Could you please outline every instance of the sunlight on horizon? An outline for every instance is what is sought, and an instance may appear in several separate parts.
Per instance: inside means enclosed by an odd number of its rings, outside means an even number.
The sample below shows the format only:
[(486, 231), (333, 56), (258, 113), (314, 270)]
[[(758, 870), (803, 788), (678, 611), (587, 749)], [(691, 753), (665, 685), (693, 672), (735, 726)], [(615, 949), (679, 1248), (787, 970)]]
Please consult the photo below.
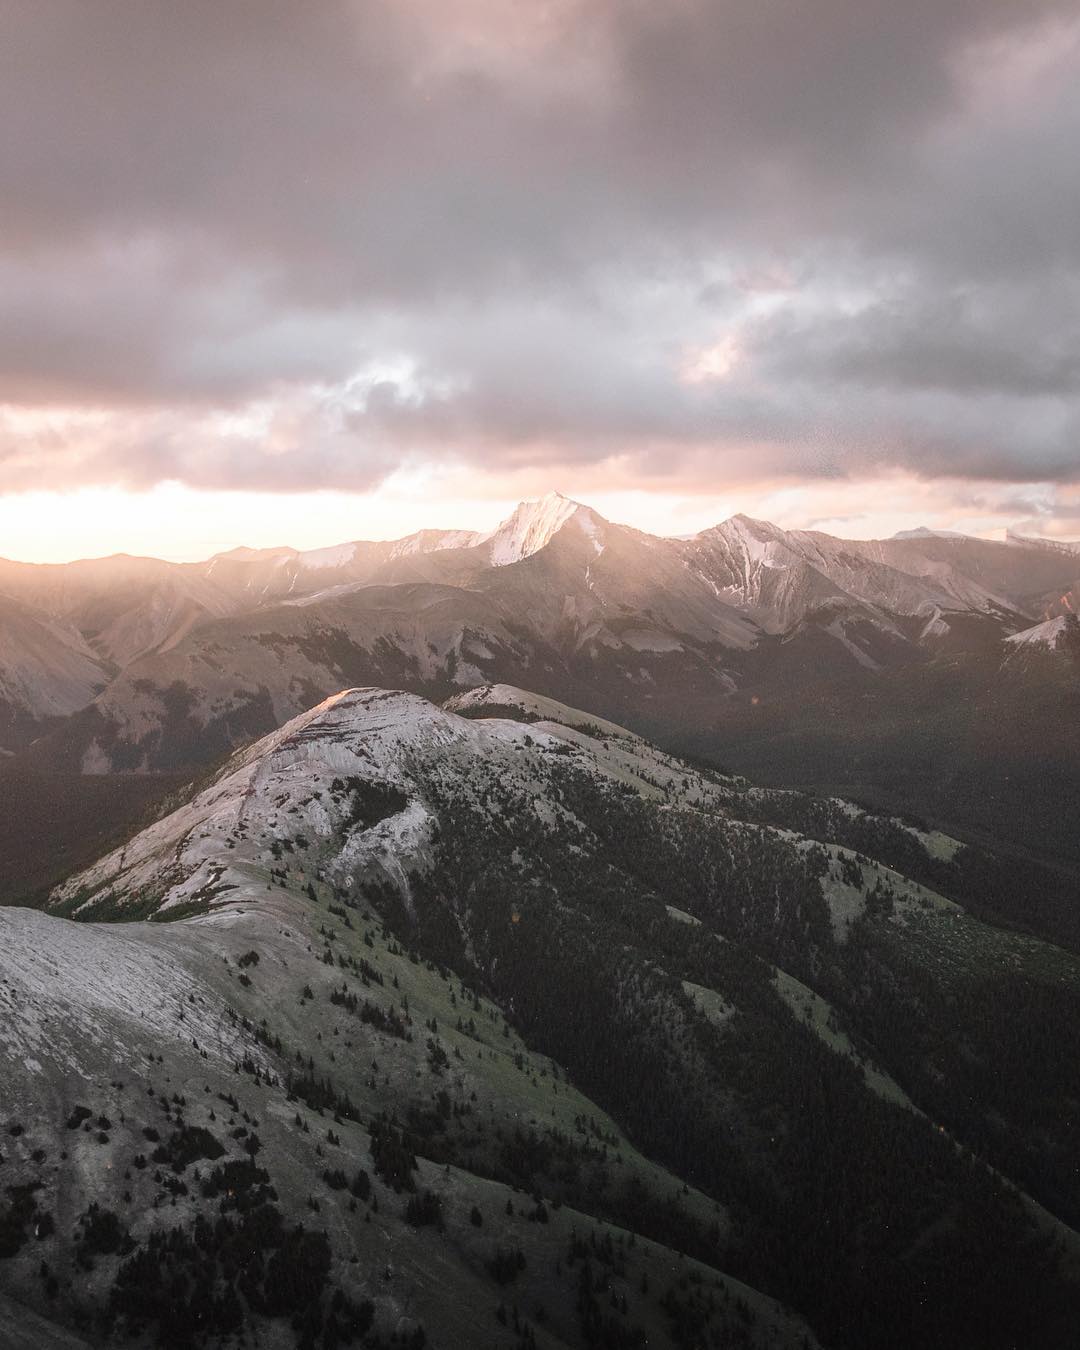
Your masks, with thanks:
[[(424, 528), (492, 530), (523, 500), (542, 494), (544, 489), (512, 492), (501, 484), (503, 495), (464, 495), (459, 483), (417, 478), (365, 494), (339, 492), (293, 493), (213, 492), (167, 482), (145, 492), (96, 487), (64, 492), (39, 491), (0, 496), (0, 556), (26, 562), (52, 563), (124, 553), (180, 561), (198, 561), (239, 546), (313, 548), (360, 539), (394, 539)], [(846, 537), (882, 537), (922, 525), (1000, 538), (1004, 521), (990, 513), (966, 518), (928, 490), (926, 484), (892, 482), (885, 492), (881, 483), (810, 486), (767, 485), (723, 495), (650, 492), (646, 490), (575, 491), (572, 482), (556, 487), (615, 522), (660, 535), (693, 534), (741, 512), (787, 528), (816, 529)]]

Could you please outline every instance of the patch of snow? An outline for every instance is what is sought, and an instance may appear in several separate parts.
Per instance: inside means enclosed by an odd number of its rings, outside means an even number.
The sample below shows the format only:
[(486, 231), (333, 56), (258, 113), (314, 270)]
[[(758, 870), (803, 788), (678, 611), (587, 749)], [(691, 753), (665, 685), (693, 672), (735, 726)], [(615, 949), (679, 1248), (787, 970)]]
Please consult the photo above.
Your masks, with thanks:
[(920, 633), (920, 640), (925, 640), (929, 638), (947, 636), (950, 631), (950, 626), (939, 607), (935, 606), (932, 615), (927, 621)]
[(877, 670), (881, 667), (873, 658), (849, 638), (844, 630), (844, 619), (838, 617), (827, 625), (825, 631), (840, 641), (855, 659), (857, 663), (870, 670)]
[(1054, 649), (1065, 630), (1066, 617), (1062, 615), (1037, 624), (1005, 639), (1006, 643), (1015, 647), (1036, 646), (1044, 646), (1050, 649)]
[(522, 502), (511, 516), (488, 535), (482, 537), (479, 542), (487, 545), (491, 566), (500, 567), (516, 563), (544, 548), (571, 519), (592, 540), (597, 554), (603, 550), (597, 533), (602, 520), (589, 509), (554, 491), (538, 500)]

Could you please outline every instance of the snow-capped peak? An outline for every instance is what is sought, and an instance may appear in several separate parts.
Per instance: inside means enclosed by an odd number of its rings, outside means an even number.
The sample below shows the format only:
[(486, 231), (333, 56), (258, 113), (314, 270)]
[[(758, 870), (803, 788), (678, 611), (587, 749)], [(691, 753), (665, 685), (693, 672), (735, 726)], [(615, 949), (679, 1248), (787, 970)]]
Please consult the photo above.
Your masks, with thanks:
[(1044, 646), (1052, 650), (1055, 649), (1065, 630), (1066, 624), (1066, 616), (1057, 616), (1015, 634), (1005, 639), (1008, 644), (1018, 647)]
[(707, 528), (690, 537), (691, 540), (723, 540), (729, 542), (737, 541), (752, 548), (772, 542), (786, 542), (786, 536), (784, 531), (771, 523), (741, 513), (732, 516), (716, 525)]
[(572, 523), (593, 540), (597, 553), (603, 549), (597, 537), (603, 521), (592, 509), (553, 491), (539, 499), (521, 502), (511, 516), (479, 542), (487, 545), (491, 566), (503, 566), (518, 562), (545, 547), (565, 525)]

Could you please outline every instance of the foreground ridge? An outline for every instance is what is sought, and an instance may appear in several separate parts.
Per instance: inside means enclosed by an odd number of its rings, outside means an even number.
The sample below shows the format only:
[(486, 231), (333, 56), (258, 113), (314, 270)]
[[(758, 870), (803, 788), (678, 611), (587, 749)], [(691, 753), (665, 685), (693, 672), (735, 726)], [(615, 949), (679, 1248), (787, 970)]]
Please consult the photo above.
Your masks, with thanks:
[[(678, 760), (625, 727), (509, 684), (491, 684), (439, 705), (402, 690), (344, 689), (236, 754), (174, 810), (54, 892), (47, 912), (0, 910), (0, 1051), (10, 1089), (0, 1272), (4, 1289), (54, 1323), (118, 1346), (169, 1333), (179, 1343), (224, 1344), (240, 1325), (277, 1335), (287, 1319), (326, 1346), (373, 1336), (432, 1346), (650, 1344), (836, 1345), (928, 1343), (969, 1325), (980, 1344), (1049, 1343), (1079, 1306), (1066, 1261), (1076, 1249), (1069, 1179), (1054, 1172), (1054, 1125), (1044, 1153), (1018, 1154), (1013, 1142), (1028, 1120), (1013, 1052), (1031, 1036), (1027, 1007), (1080, 992), (1080, 961), (1062, 948), (994, 928), (971, 912), (972, 877), (987, 878), (993, 861), (953, 839), (837, 801), (768, 789)], [(993, 1109), (976, 1127), (957, 1110), (951, 1084), (962, 1081)], [(985, 977), (1005, 963), (1025, 992), (1005, 1009)], [(1021, 1270), (1031, 1297), (1021, 1306), (1008, 1297), (1007, 1271)], [(961, 1019), (954, 1053), (933, 1034), (944, 1018)], [(927, 1301), (925, 1243), (943, 1280)], [(864, 1208), (871, 1183), (888, 1221)], [(1048, 1068), (1050, 1097), (1073, 1089)], [(838, 1221), (822, 1228), (821, 1191)], [(990, 1264), (990, 1287), (968, 1276)]]

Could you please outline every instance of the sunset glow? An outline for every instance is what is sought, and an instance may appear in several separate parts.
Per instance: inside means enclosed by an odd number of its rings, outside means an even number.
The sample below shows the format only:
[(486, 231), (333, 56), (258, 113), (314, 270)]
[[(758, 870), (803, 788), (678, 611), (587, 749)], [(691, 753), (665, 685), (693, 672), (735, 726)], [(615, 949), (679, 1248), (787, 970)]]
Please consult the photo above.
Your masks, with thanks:
[(63, 20), (20, 5), (5, 34), (12, 70), (0, 87), (0, 116), (18, 131), (0, 152), (5, 228), (0, 245), (0, 554), (41, 560), (126, 550), (189, 558), (234, 545), (396, 535), (426, 525), (488, 527), (519, 499), (558, 488), (651, 530), (688, 532), (736, 511), (865, 536), (924, 525), (990, 535), (1007, 528), (1068, 537), (1080, 533), (1080, 404), (1075, 377), (1080, 203), (1080, 25), (1069, 5), (885, 7), (866, 25), (846, 0), (818, 13), (766, 4), (733, 24), (727, 5), (609, 6), (562, 0), (526, 18), (501, 0), (402, 4), (107, 6), (61, 5)]
[[(355, 539), (394, 539), (427, 527), (491, 530), (524, 497), (543, 495), (548, 486), (529, 475), (508, 483), (492, 482), (492, 496), (469, 495), (467, 481), (419, 472), (367, 494), (213, 492), (167, 482), (144, 492), (93, 486), (69, 492), (38, 491), (0, 496), (0, 537), (5, 558), (47, 563), (122, 553), (194, 562), (237, 546), (314, 548)], [(877, 538), (920, 526), (1000, 539), (1007, 527), (1054, 536), (1048, 513), (1054, 504), (1080, 510), (1080, 494), (1032, 493), (1026, 516), (1017, 510), (1011, 485), (992, 485), (973, 498), (963, 484), (928, 484), (919, 480), (893, 477), (847, 484), (747, 484), (740, 492), (722, 495), (641, 489), (605, 490), (594, 482), (576, 490), (571, 480), (559, 489), (590, 504), (607, 517), (659, 535), (688, 535), (740, 513), (775, 522), (785, 528), (817, 529), (850, 538)]]

